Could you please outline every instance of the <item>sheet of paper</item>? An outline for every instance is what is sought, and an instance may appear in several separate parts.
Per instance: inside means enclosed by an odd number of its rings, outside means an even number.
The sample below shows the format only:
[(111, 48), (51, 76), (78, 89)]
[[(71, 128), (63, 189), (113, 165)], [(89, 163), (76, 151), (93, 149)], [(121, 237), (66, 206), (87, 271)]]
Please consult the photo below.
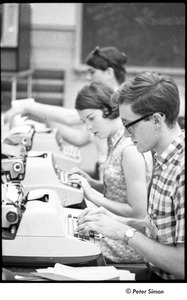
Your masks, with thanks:
[(50, 268), (44, 269), (37, 269), (37, 272), (42, 275), (42, 273), (46, 273), (46, 272), (64, 276), (75, 279), (75, 280), (92, 281), (99, 281), (115, 279), (113, 280), (119, 280), (118, 270), (114, 267), (112, 266), (106, 267), (108, 266), (86, 267), (72, 267), (60, 264), (56, 264), (54, 268), (48, 267)]
[[(130, 272), (126, 270), (119, 270), (113, 266), (106, 266), (86, 267), (73, 267), (57, 263), (54, 267), (55, 268), (49, 267), (45, 269), (37, 269), (38, 274), (42, 275), (47, 274), (53, 274), (58, 275), (56, 280), (60, 280), (59, 274), (60, 275), (62, 276), (62, 280), (65, 278), (83, 281), (94, 281), (115, 280), (120, 280), (122, 281), (135, 280), (135, 274)], [(55, 276), (51, 277), (55, 280)]]
[(120, 281), (125, 281), (129, 280), (130, 281), (134, 281), (135, 279), (135, 274), (130, 272), (131, 271), (123, 270), (118, 270), (118, 274), (120, 279)]

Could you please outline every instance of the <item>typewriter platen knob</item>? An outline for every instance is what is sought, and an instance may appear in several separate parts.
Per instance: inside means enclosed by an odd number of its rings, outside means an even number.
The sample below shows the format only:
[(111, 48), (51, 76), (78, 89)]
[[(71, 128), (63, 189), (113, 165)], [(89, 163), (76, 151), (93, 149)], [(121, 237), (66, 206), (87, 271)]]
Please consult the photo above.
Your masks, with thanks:
[(16, 221), (18, 216), (17, 217), (17, 213), (9, 211), (6, 216), (6, 220), (7, 218), (8, 222), (13, 223)]
[(16, 162), (13, 166), (14, 171), (16, 172), (20, 172), (22, 169), (22, 164), (20, 162)]
[(24, 146), (28, 144), (28, 140), (25, 136), (24, 139), (23, 137), (21, 141)]

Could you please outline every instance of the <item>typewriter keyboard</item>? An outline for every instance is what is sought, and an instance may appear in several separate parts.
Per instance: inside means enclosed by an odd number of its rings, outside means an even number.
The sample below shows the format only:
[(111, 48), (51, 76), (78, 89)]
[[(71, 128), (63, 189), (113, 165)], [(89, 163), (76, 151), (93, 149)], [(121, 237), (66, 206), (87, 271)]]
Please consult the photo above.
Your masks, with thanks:
[(63, 154), (64, 155), (70, 157), (74, 159), (78, 159), (79, 161), (80, 157), (80, 152), (79, 148), (73, 145), (63, 145), (61, 148), (61, 150)]
[(100, 248), (100, 241), (101, 237), (98, 233), (91, 231), (85, 234), (84, 235), (78, 232), (76, 232), (77, 224), (77, 220), (78, 218), (69, 214), (67, 216), (67, 226), (68, 234), (73, 236), (77, 238), (85, 241), (89, 241), (93, 243), (98, 245)]
[(59, 178), (62, 183), (76, 188), (79, 188), (79, 185), (77, 183), (73, 183), (69, 181), (67, 171), (65, 170), (60, 170), (59, 173)]

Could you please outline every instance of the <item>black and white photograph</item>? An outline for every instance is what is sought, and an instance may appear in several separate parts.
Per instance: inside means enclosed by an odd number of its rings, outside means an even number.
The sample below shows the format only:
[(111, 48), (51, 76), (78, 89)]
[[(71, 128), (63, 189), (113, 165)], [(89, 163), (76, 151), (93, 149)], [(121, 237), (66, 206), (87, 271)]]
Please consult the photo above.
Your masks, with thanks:
[(157, 296), (167, 299), (178, 296), (180, 291), (182, 300), (187, 290), (185, 267), (185, 40), (185, 2), (169, 3), (71, 3), (58, 2), (0, 3), (1, 53), (1, 226), (2, 230), (1, 247), (1, 261), (2, 267), (0, 289), (16, 300), (31, 296), (29, 289), (33, 292), (32, 298), (41, 295), (47, 300), (55, 297), (62, 299), (79, 297), (83, 300), (88, 298), (129, 299)]

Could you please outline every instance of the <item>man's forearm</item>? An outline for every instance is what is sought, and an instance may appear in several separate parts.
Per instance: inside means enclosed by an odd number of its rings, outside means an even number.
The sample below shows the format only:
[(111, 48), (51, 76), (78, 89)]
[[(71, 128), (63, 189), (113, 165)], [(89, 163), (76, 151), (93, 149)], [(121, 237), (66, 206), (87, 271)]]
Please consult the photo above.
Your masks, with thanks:
[[(149, 227), (149, 223), (146, 217), (143, 219), (124, 218), (119, 216), (112, 216), (122, 223), (133, 228), (138, 229), (133, 238), (129, 239), (129, 246), (136, 250), (143, 256), (145, 260), (150, 262), (159, 268), (164, 270), (169, 273), (175, 275), (179, 279), (184, 279), (184, 245), (182, 244), (176, 246), (172, 246), (161, 244), (154, 240), (149, 238), (144, 234), (146, 227)], [(127, 228), (125, 225), (120, 235), (120, 239), (123, 240), (124, 238), (125, 232)]]
[(141, 232), (145, 233), (146, 226), (147, 227), (149, 227), (149, 223), (147, 218), (145, 215), (145, 218), (126, 218), (125, 216), (125, 218), (121, 216), (118, 216), (114, 215), (115, 218), (122, 223), (134, 228)]
[(138, 251), (143, 256), (145, 260), (151, 262), (152, 264), (165, 271), (176, 276), (177, 279), (183, 279), (184, 277), (184, 245), (176, 246), (165, 245), (158, 242), (147, 237), (143, 234), (141, 232), (137, 231), (134, 236), (130, 239), (129, 240), (129, 246)]

